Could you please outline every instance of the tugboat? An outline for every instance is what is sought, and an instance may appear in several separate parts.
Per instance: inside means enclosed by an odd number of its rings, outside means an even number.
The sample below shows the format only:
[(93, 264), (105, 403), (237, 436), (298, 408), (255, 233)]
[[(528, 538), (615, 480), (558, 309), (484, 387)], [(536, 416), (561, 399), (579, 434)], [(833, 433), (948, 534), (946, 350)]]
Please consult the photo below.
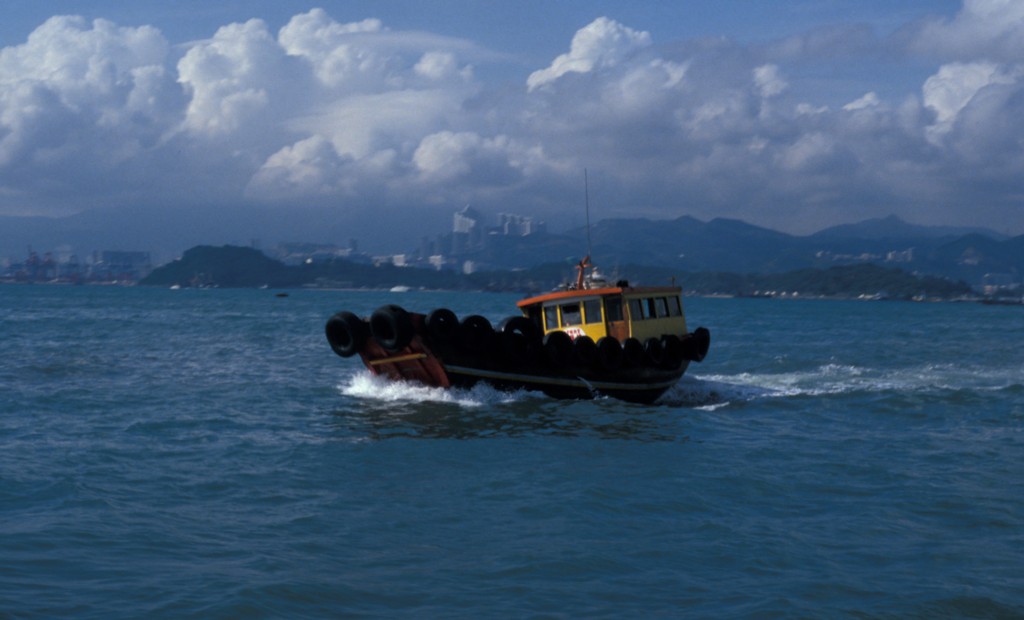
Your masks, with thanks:
[(470, 387), (482, 381), (501, 389), (539, 390), (555, 398), (586, 399), (604, 395), (635, 403), (651, 404), (682, 377), (691, 361), (702, 362), (710, 346), (710, 332), (702, 326), (688, 333), (678, 286), (633, 287), (623, 279), (610, 286), (591, 265), (587, 257), (578, 264), (576, 282), (554, 292), (526, 298), (517, 303), (520, 314), (501, 321), (495, 329), (485, 317), (473, 314), (459, 320), (453, 311), (442, 307), (423, 315), (392, 305), (381, 306), (366, 320), (349, 311), (338, 312), (327, 321), (325, 329), (329, 346), (341, 357), (359, 356), (372, 374), (438, 387)]

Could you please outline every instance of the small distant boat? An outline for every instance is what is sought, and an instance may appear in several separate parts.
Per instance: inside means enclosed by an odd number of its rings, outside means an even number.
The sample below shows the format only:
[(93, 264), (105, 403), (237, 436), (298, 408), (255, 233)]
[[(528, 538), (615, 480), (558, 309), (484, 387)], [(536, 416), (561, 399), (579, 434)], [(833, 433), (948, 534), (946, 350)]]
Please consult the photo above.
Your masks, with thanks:
[(397, 285), (390, 288), (389, 292), (408, 292), (412, 289), (408, 286), (402, 285)]
[(524, 299), (516, 303), (520, 314), (504, 319), (495, 328), (483, 315), (469, 315), (459, 320), (452, 310), (443, 307), (424, 314), (409, 312), (397, 305), (384, 305), (366, 319), (346, 310), (335, 314), (325, 324), (326, 337), (333, 351), (345, 359), (358, 354), (372, 374), (439, 387), (470, 387), (481, 381), (502, 389), (538, 390), (557, 398), (591, 398), (602, 394), (632, 402), (651, 403), (679, 381), (692, 361), (702, 362), (710, 347), (710, 332), (702, 327), (688, 332), (679, 286), (634, 287), (624, 280), (610, 285), (591, 268), (589, 258), (579, 262), (576, 282), (557, 291)]

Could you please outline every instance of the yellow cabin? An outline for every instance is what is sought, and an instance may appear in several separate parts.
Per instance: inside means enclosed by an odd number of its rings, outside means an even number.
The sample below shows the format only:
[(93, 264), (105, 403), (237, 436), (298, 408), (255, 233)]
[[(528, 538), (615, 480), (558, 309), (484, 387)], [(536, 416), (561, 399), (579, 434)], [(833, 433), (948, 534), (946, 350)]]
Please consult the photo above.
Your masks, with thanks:
[(669, 334), (681, 336), (688, 332), (680, 296), (681, 289), (677, 287), (617, 287), (561, 291), (521, 300), (517, 305), (524, 315), (540, 326), (545, 334), (554, 331), (562, 331), (574, 338), (585, 335), (596, 341), (605, 336), (614, 336), (620, 343), (631, 337), (641, 341)]

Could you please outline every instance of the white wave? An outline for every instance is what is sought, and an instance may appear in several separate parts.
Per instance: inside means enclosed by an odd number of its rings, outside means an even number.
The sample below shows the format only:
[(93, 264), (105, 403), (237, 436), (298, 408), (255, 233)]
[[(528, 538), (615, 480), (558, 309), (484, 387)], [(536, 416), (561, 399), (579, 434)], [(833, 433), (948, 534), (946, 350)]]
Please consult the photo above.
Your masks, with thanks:
[[(715, 410), (733, 403), (778, 398), (839, 395), (860, 392), (899, 392), (908, 393), (963, 389), (994, 390), (1020, 384), (1020, 369), (969, 368), (956, 364), (929, 364), (908, 368), (874, 369), (851, 365), (829, 363), (813, 368), (793, 372), (687, 375), (659, 399), (660, 404)], [(395, 381), (374, 375), (367, 371), (359, 371), (337, 387), (344, 395), (384, 402), (448, 403), (468, 408), (476, 408), (531, 399), (546, 399), (541, 393), (528, 391), (504, 392), (482, 382), (470, 389), (426, 387), (418, 383)]]
[(777, 397), (839, 393), (863, 387), (864, 382), (872, 380), (865, 377), (865, 370), (855, 366), (845, 366), (834, 364), (827, 364), (814, 369), (785, 373), (751, 373), (747, 372), (734, 375), (710, 375), (702, 379), (728, 385), (752, 397)]
[(713, 402), (747, 401), (769, 398), (833, 395), (865, 390), (876, 391), (892, 389), (914, 389), (904, 381), (877, 375), (862, 367), (827, 364), (813, 369), (784, 373), (753, 373), (747, 372), (730, 375), (706, 375), (689, 378), (710, 395)]
[(825, 364), (818, 367), (800, 371), (777, 373), (749, 373), (689, 376), (666, 395), (673, 400), (707, 403), (715, 408), (730, 401), (747, 401), (764, 398), (835, 395), (866, 391), (875, 392), (901, 391), (906, 393), (964, 389), (987, 390), (1000, 389), (1020, 383), (1018, 369), (972, 367), (956, 364), (928, 364), (908, 368), (874, 369), (851, 365)]
[(531, 393), (524, 391), (507, 392), (498, 390), (489, 385), (481, 383), (469, 389), (429, 387), (417, 383), (393, 380), (372, 374), (368, 371), (361, 371), (350, 376), (347, 382), (338, 386), (341, 392), (348, 396), (376, 400), (384, 402), (430, 402), (455, 404), (464, 407), (474, 408), (503, 403), (517, 402), (532, 397)]
[(715, 410), (736, 401), (746, 401), (765, 396), (770, 391), (755, 385), (746, 385), (710, 377), (702, 378), (687, 375), (660, 397), (658, 403), (709, 410)]

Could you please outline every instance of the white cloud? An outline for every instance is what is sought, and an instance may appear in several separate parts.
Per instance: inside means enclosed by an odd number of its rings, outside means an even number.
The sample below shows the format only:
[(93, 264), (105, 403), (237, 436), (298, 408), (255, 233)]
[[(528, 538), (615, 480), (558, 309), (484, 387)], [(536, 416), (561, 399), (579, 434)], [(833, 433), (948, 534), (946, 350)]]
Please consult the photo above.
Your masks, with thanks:
[(960, 112), (980, 90), (992, 84), (1005, 84), (1012, 83), (1013, 79), (1004, 73), (1000, 67), (994, 63), (980, 62), (978, 63), (955, 63), (942, 66), (938, 72), (926, 80), (922, 88), (924, 105), (935, 113), (935, 123), (927, 128), (928, 136), (931, 141), (935, 142), (950, 131)]
[(441, 185), (456, 182), (469, 182), (484, 185), (497, 185), (511, 183), (520, 177), (513, 160), (516, 147), (507, 136), (502, 135), (486, 138), (472, 132), (458, 132), (442, 131), (425, 137), (415, 151), (412, 160), (424, 183)]
[(314, 136), (285, 147), (270, 157), (251, 180), (248, 192), (250, 196), (263, 200), (280, 198), (288, 195), (305, 197), (330, 195), (338, 190), (338, 184), (342, 177), (341, 171), (345, 161), (334, 149), (330, 142), (321, 136)]
[(413, 155), (413, 162), (423, 175), (440, 182), (447, 182), (468, 174), (471, 170), (472, 160), (476, 151), (480, 149), (484, 141), (477, 134), (465, 132), (457, 133), (446, 131), (425, 137)]
[(773, 97), (782, 93), (788, 88), (788, 84), (781, 76), (778, 66), (773, 64), (767, 64), (755, 68), (753, 72), (756, 86), (761, 96), (765, 98)]
[(25, 44), (0, 50), (0, 166), (43, 164), (51, 165), (79, 156), (85, 168), (115, 163), (137, 152), (139, 145), (157, 141), (163, 124), (175, 115), (174, 106), (179, 103), (165, 68), (169, 45), (153, 27), (121, 28), (106, 20), (87, 21), (77, 17), (53, 17), (34, 31)]
[(965, 187), (976, 187), (983, 183), (991, 183), (994, 187), (1017, 188), (1017, 194), (1002, 199), (1019, 205), (1021, 180), (1024, 176), (1024, 126), (1019, 120), (1024, 117), (1024, 85), (1017, 74), (1016, 79), (995, 80), (979, 89), (957, 113), (947, 132), (939, 136), (949, 158), (957, 164), (956, 174), (965, 181)]
[(779, 162), (784, 169), (800, 171), (818, 169), (832, 156), (835, 150), (834, 139), (821, 133), (811, 133), (802, 136), (794, 143), (784, 148), (779, 155)]
[(81, 17), (55, 17), (48, 20), (32, 33), (25, 44), (0, 50), (0, 83), (8, 84), (14, 80), (29, 79), (48, 84), (61, 91), (69, 103), (89, 103), (105, 96), (129, 80), (131, 71), (136, 68), (163, 64), (168, 51), (168, 44), (156, 29), (146, 26), (138, 28), (121, 28), (110, 22), (102, 19), (89, 23)]
[(548, 68), (533, 72), (527, 79), (528, 88), (532, 90), (556, 80), (567, 73), (587, 73), (596, 69), (616, 66), (628, 59), (630, 55), (651, 45), (651, 38), (649, 33), (631, 29), (605, 17), (601, 17), (577, 32), (572, 41), (570, 51), (557, 57)]
[(202, 135), (232, 134), (244, 128), (251, 129), (253, 124), (266, 122), (272, 95), (277, 93), (286, 82), (285, 53), (268, 32), (265, 24), (260, 20), (254, 19), (242, 24), (233, 24), (220, 28), (210, 40), (198, 43), (191, 48), (178, 63), (179, 82), (184, 85), (191, 98), (186, 112), (185, 127), (191, 132)]
[(878, 95), (874, 92), (869, 92), (862, 97), (843, 106), (843, 110), (848, 111), (864, 110), (865, 109), (876, 107), (881, 103)]
[[(81, 205), (174, 201), (259, 203), (282, 208), (312, 203), (353, 209), (434, 204), (520, 210), (537, 214), (576, 195), (584, 166), (600, 181), (610, 215), (649, 214), (739, 217), (804, 233), (859, 208), (865, 216), (886, 215), (899, 205), (925, 201), (954, 218), (960, 206), (951, 198), (979, 185), (969, 178), (986, 175), (993, 204), (1024, 193), (1021, 57), (1009, 60), (1019, 11), (1015, 7), (974, 0), (955, 17), (917, 30), (913, 45), (938, 44), (940, 32), (959, 42), (940, 49), (948, 58), (901, 93), (862, 76), (841, 95), (831, 92), (830, 63), (845, 62), (878, 40), (857, 27), (792, 38), (777, 46), (750, 47), (720, 39), (656, 44), (649, 34), (602, 16), (577, 31), (565, 53), (502, 83), (486, 83), (477, 64), (497, 58), (468, 41), (426, 33), (394, 31), (375, 18), (344, 24), (318, 9), (294, 16), (275, 36), (260, 19), (222, 26), (208, 39), (174, 49), (154, 27), (125, 28), (102, 20), (56, 17), (37, 28), (24, 44), (0, 49), (0, 214), (26, 204)], [(825, 57), (823, 41), (845, 42), (842, 61)]]
[(294, 16), (279, 34), (280, 45), (288, 55), (304, 58), (311, 66), (318, 80), (325, 86), (334, 88), (345, 87), (363, 90), (385, 88), (390, 58), (375, 51), (371, 37), (384, 31), (382, 23), (374, 18), (350, 24), (339, 23), (331, 19), (323, 9), (314, 9), (308, 13)]
[(1018, 0), (965, 0), (962, 10), (952, 19), (935, 19), (923, 25), (913, 45), (921, 51), (940, 54), (963, 61), (980, 60), (1019, 62), (1024, 58), (1024, 4)]
[(459, 67), (455, 55), (449, 52), (431, 51), (424, 54), (416, 64), (414, 70), (416, 74), (432, 81), (441, 81), (451, 79), (471, 79), (472, 71), (470, 67)]

